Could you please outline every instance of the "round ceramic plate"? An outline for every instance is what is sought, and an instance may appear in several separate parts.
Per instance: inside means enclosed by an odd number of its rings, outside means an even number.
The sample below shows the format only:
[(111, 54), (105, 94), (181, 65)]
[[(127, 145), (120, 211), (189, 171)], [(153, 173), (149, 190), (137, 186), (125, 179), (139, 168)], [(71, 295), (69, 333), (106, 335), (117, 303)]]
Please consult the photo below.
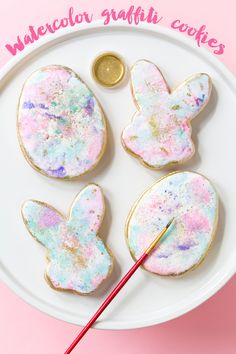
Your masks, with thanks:
[[(91, 65), (95, 57), (103, 51), (111, 51), (120, 54), (129, 68), (137, 59), (147, 59), (156, 63), (163, 73), (170, 87), (174, 88), (193, 73), (206, 72), (213, 78), (213, 90), (210, 102), (201, 114), (192, 121), (193, 137), (196, 148), (196, 154), (190, 161), (178, 168), (184, 170), (194, 170), (205, 175), (213, 182), (219, 193), (220, 201), (220, 217), (218, 231), (212, 247), (204, 262), (195, 270), (180, 278), (162, 278), (140, 269), (132, 278), (97, 322), (95, 327), (107, 329), (121, 329), (141, 327), (159, 323), (176, 317), (194, 308), (215, 293), (236, 271), (236, 261), (235, 213), (236, 207), (235, 187), (236, 115), (236, 88), (234, 76), (209, 52), (197, 47), (195, 43), (170, 30), (156, 26), (142, 26), (136, 27), (114, 24), (108, 27), (98, 23), (83, 27), (67, 29), (44, 38), (17, 55), (1, 72), (0, 101), (1, 134), (0, 145), (1, 177), (0, 189), (1, 203), (0, 271), (2, 279), (26, 301), (41, 310), (60, 319), (80, 325), (84, 325), (108, 294), (111, 289), (132, 265), (133, 261), (126, 246), (124, 234), (125, 220), (132, 205), (142, 192), (156, 180), (175, 168), (164, 171), (151, 171), (144, 167), (135, 159), (126, 153), (121, 145), (120, 137), (122, 130), (130, 121), (135, 109), (130, 90), (129, 77), (119, 88), (111, 90), (103, 88), (95, 83), (91, 76)], [(19, 148), (16, 131), (16, 114), (18, 98), (24, 81), (35, 70), (48, 64), (61, 64), (71, 68), (80, 75), (98, 97), (106, 113), (109, 124), (109, 142), (104, 156), (95, 170), (72, 182), (56, 180), (45, 177), (32, 169), (25, 160)], [(21, 218), (20, 210), (23, 202), (30, 198), (47, 202), (66, 214), (79, 189), (89, 182), (96, 182), (103, 188), (106, 199), (106, 215), (100, 234), (113, 251), (116, 261), (114, 272), (97, 292), (90, 296), (80, 296), (52, 290), (44, 280), (44, 272), (46, 264), (44, 248), (30, 237)]]

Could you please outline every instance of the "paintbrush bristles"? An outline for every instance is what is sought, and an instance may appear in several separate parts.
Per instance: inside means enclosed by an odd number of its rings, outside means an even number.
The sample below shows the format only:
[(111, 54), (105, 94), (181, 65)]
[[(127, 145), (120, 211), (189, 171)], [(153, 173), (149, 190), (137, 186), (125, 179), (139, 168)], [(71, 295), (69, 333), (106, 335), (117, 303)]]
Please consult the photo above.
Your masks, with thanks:
[(167, 224), (165, 228), (168, 229), (172, 223), (175, 218), (174, 217), (171, 219), (170, 220)]
[(146, 250), (145, 252), (146, 254), (150, 254), (153, 250), (157, 244), (162, 238), (168, 229), (171, 225), (174, 219), (173, 217), (167, 224), (163, 230), (159, 233), (150, 245)]

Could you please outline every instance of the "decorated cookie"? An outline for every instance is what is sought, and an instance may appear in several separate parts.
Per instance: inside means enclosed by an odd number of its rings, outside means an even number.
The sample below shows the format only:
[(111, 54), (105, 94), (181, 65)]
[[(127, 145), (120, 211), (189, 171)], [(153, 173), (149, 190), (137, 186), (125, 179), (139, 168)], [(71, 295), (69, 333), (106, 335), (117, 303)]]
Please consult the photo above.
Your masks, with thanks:
[(19, 101), (18, 114), (18, 134), (21, 147), (25, 157), (32, 166), (41, 173), (50, 177), (69, 179), (77, 177), (92, 169), (96, 166), (103, 154), (106, 143), (106, 122), (100, 105), (93, 93), (74, 71), (68, 68), (58, 65), (51, 65), (42, 68), (33, 73), (25, 82)]
[(134, 64), (131, 71), (132, 91), (138, 110), (135, 114), (131, 123), (124, 130), (122, 134), (122, 142), (125, 149), (132, 154), (139, 158), (141, 162), (148, 167), (155, 169), (160, 169), (170, 164), (181, 163), (191, 158), (194, 153), (194, 146), (191, 137), (191, 127), (190, 122), (204, 107), (207, 103), (209, 99), (211, 91), (211, 80), (207, 74), (196, 74), (192, 76), (170, 93), (167, 85), (159, 69), (151, 62), (144, 60), (140, 60)]
[(185, 171), (187, 172), (174, 172), (162, 178), (142, 194), (133, 207), (128, 217), (126, 227), (126, 233), (127, 243), (132, 256), (135, 260), (139, 258), (155, 237), (174, 216), (174, 221), (158, 245), (144, 263), (143, 265), (146, 270), (161, 275), (179, 275), (188, 271), (196, 267), (205, 257), (213, 239), (217, 225), (218, 213), (218, 198), (215, 190), (210, 181), (200, 174)]
[(31, 200), (24, 203), (22, 210), (23, 219), (30, 234), (46, 248), (47, 252), (48, 265), (46, 273), (46, 279), (53, 288), (61, 290), (69, 290), (74, 291), (80, 294), (88, 294), (96, 290), (101, 283), (106, 279), (112, 270), (113, 258), (111, 254), (97, 234), (103, 219), (104, 211), (104, 200), (101, 189), (96, 184), (88, 184), (77, 196), (71, 208), (68, 218), (65, 217), (52, 207), (42, 202)]

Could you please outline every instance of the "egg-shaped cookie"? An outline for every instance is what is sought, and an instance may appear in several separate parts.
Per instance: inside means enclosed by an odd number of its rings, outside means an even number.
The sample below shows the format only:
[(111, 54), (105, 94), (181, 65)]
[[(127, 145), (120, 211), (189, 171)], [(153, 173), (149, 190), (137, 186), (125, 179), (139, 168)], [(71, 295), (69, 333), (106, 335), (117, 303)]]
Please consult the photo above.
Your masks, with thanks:
[(101, 107), (97, 99), (93, 93), (75, 72), (69, 68), (58, 65), (49, 65), (34, 72), (26, 81), (24, 85), (20, 96), (18, 108), (18, 122), (17, 122), (19, 142), (24, 155), (28, 162), (38, 171), (47, 176), (64, 179), (70, 179), (75, 178), (91, 170), (96, 166), (103, 154), (106, 144), (106, 121)]
[(143, 264), (144, 269), (159, 275), (180, 275), (194, 268), (203, 260), (206, 255), (214, 237), (217, 225), (218, 217), (218, 197), (215, 189), (209, 180), (202, 175), (194, 172), (185, 171), (183, 172), (174, 172), (162, 178), (144, 192), (136, 202), (131, 210), (126, 223), (126, 238), (129, 249), (132, 256), (135, 260), (139, 258), (158, 234), (173, 217), (173, 222), (159, 244)]

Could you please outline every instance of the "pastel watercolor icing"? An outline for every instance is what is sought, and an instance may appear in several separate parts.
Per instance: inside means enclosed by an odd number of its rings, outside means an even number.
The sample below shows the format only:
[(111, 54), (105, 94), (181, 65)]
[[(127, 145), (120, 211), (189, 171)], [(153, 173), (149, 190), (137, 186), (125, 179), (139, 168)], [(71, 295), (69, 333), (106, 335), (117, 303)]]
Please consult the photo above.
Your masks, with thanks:
[(18, 134), (21, 147), (26, 158), (30, 164), (40, 172), (50, 177), (70, 179), (81, 175), (94, 168), (102, 156), (106, 145), (106, 122), (100, 105), (93, 93), (74, 71), (66, 67), (58, 65), (50, 65), (40, 69), (35, 72), (26, 80), (20, 97), (18, 111)]
[(204, 258), (213, 240), (217, 225), (218, 215), (218, 196), (211, 182), (203, 176), (197, 173), (185, 171), (186, 172), (175, 172), (168, 175), (158, 181), (146, 191), (143, 194), (138, 200), (132, 209), (127, 220), (126, 229), (126, 236), (129, 249), (134, 259), (138, 259), (158, 234), (174, 216), (173, 222), (158, 245), (143, 264), (144, 268), (149, 271), (161, 275), (179, 275), (197, 266)]
[(124, 130), (122, 134), (122, 142), (125, 149), (130, 153), (140, 159), (142, 163), (148, 167), (155, 169), (159, 169), (174, 163), (181, 163), (189, 159), (193, 156), (195, 149), (191, 137), (192, 130), (190, 122), (208, 103), (211, 91), (211, 78), (206, 74), (202, 73), (193, 75), (180, 85), (174, 91), (170, 92), (166, 82), (157, 66), (150, 62), (145, 60), (138, 60), (131, 69), (131, 87), (135, 102), (138, 109), (134, 116), (132, 121)]
[(49, 262), (46, 273), (46, 279), (53, 288), (61, 290), (69, 290), (74, 291), (80, 294), (88, 294), (96, 290), (111, 272), (113, 264), (113, 257), (110, 251), (106, 247), (101, 238), (97, 235), (102, 222), (105, 207), (103, 195), (100, 187), (94, 184), (89, 184), (76, 197), (70, 211), (69, 218), (65, 217), (51, 206), (39, 201), (30, 200), (25, 202), (22, 209), (22, 215), (26, 226), (31, 235), (45, 247), (47, 251), (47, 258)]

